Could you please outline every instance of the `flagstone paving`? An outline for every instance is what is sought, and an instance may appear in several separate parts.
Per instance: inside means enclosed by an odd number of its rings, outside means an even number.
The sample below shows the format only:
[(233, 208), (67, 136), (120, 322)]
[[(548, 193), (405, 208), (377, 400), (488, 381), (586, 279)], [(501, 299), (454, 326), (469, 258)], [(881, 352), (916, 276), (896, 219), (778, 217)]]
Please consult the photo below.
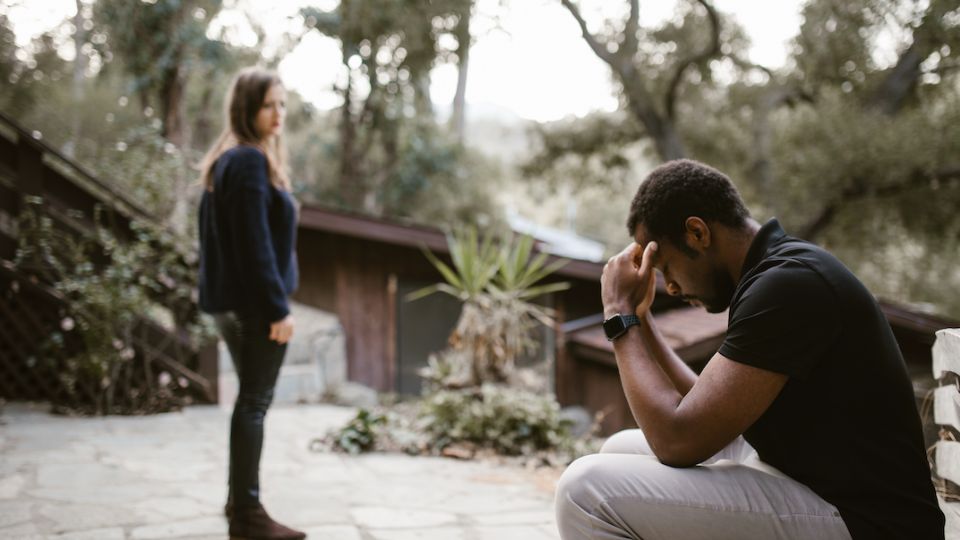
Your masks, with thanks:
[[(16, 403), (6, 404), (0, 414), (0, 539), (89, 540), (226, 539), (227, 527), (222, 511), (225, 496), (226, 450), (229, 412), (216, 406), (192, 406), (181, 412), (142, 417), (69, 418), (47, 414), (45, 405)], [(553, 491), (560, 469), (530, 470), (515, 464), (387, 454), (352, 456), (308, 449), (312, 439), (342, 425), (355, 414), (355, 409), (328, 405), (278, 405), (269, 412), (262, 470), (265, 505), (279, 520), (306, 531), (311, 540), (544, 540), (559, 539), (552, 508)], [(960, 540), (960, 503), (943, 504), (947, 519), (947, 540)]]
[[(45, 405), (7, 403), (0, 418), (0, 538), (93, 540), (226, 539), (227, 527), (222, 511), (225, 496), (226, 452), (229, 413), (216, 406), (192, 406), (181, 412), (142, 417), (70, 418), (47, 414)], [(266, 508), (279, 520), (308, 532), (310, 540), (545, 540), (559, 538), (552, 510), (553, 486), (559, 470), (532, 471), (517, 465), (389, 454), (346, 455), (309, 449), (310, 441), (352, 418), (354, 409), (327, 405), (299, 405), (273, 407), (268, 415), (261, 481)]]

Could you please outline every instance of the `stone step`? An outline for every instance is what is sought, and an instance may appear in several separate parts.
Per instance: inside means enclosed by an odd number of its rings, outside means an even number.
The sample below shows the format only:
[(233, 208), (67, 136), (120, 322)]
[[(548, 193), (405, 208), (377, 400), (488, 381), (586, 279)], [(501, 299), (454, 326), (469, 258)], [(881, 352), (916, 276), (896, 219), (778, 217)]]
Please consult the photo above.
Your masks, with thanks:
[(934, 393), (934, 422), (939, 425), (948, 425), (960, 431), (960, 393), (955, 385), (948, 385), (937, 388)]
[(936, 449), (936, 469), (937, 475), (956, 484), (960, 484), (960, 442), (952, 441), (942, 440), (937, 442)]
[(954, 328), (952, 329), (943, 329), (936, 332), (936, 340), (933, 346), (933, 373), (934, 377), (939, 378), (943, 376), (944, 372), (951, 372), (960, 374), (960, 329)]

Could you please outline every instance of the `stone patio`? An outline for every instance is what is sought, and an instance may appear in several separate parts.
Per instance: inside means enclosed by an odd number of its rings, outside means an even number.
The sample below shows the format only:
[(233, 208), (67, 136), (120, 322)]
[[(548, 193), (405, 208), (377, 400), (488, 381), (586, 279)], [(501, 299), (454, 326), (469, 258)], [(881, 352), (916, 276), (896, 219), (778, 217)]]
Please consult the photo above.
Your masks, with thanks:
[[(0, 420), (0, 539), (69, 539), (74, 540), (225, 539), (228, 531), (221, 511), (225, 496), (226, 444), (229, 412), (216, 406), (194, 406), (181, 412), (144, 417), (68, 418), (48, 414), (46, 406), (16, 403), (4, 405)], [(559, 538), (552, 509), (553, 490), (560, 470), (530, 470), (514, 465), (388, 454), (353, 456), (308, 450), (311, 439), (343, 424), (356, 412), (352, 408), (327, 405), (278, 405), (270, 410), (262, 469), (265, 504), (278, 519), (308, 532), (311, 540), (543, 540)], [(945, 505), (948, 540), (960, 540), (960, 503)]]
[[(182, 412), (145, 417), (69, 418), (47, 415), (45, 405), (7, 404), (0, 419), (0, 538), (97, 540), (148, 539), (226, 539), (227, 526), (221, 512), (225, 497), (226, 447), (229, 413), (216, 406), (193, 406)], [(270, 409), (262, 469), (265, 505), (277, 519), (308, 532), (310, 539), (355, 540), (541, 540), (558, 538), (552, 510), (553, 489), (558, 470), (529, 471), (518, 466), (388, 454), (353, 456), (308, 450), (310, 439), (346, 422), (354, 413), (354, 409), (327, 405), (280, 406)]]

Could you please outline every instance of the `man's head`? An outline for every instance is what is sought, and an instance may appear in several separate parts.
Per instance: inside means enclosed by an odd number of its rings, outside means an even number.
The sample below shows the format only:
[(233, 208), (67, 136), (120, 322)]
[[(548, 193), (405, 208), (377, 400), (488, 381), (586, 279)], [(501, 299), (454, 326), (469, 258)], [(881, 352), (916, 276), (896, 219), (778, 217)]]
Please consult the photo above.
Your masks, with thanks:
[(681, 296), (690, 303), (701, 303), (709, 312), (721, 312), (729, 306), (736, 284), (724, 266), (722, 239), (729, 236), (717, 232), (746, 230), (750, 216), (736, 189), (728, 177), (715, 169), (695, 161), (683, 159), (668, 162), (653, 170), (641, 185), (631, 204), (627, 226), (630, 233), (641, 247), (651, 241), (657, 241), (659, 246), (655, 262), (666, 280), (668, 293)]

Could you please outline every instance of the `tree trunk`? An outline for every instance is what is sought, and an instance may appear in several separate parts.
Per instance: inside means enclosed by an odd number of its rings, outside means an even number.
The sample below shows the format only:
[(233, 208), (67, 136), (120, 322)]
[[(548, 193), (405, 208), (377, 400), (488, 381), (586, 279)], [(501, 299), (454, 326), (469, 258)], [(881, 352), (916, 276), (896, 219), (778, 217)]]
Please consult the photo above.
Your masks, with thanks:
[(666, 161), (685, 158), (686, 154), (685, 146), (676, 130), (674, 123), (657, 112), (652, 106), (652, 101), (649, 95), (643, 87), (641, 82), (634, 80), (629, 80), (621, 76), (621, 82), (628, 97), (630, 110), (645, 129), (648, 136), (653, 140), (655, 149), (661, 160)]
[(456, 139), (461, 145), (465, 143), (466, 111), (466, 104), (465, 99), (469, 61), (469, 53), (471, 45), (470, 22), (471, 15), (469, 12), (462, 16), (456, 29), (456, 37), (458, 41), (458, 78), (456, 92), (454, 97), (451, 123)]
[(63, 148), (64, 153), (69, 157), (75, 157), (76, 147), (79, 141), (81, 126), (80, 104), (84, 96), (84, 89), (85, 73), (87, 66), (87, 57), (81, 51), (82, 47), (86, 40), (87, 31), (83, 29), (84, 18), (82, 13), (83, 5), (81, 0), (76, 0), (76, 7), (77, 11), (73, 21), (75, 29), (73, 38), (76, 54), (73, 64), (73, 74), (71, 90), (72, 98), (71, 124), (68, 141)]
[(888, 73), (874, 93), (869, 103), (873, 107), (886, 115), (895, 115), (903, 106), (915, 88), (922, 74), (920, 67), (924, 60), (945, 43), (942, 18), (950, 11), (956, 9), (956, 1), (939, 2), (934, 0), (929, 3), (920, 25), (913, 30), (910, 46), (901, 53), (896, 64)]
[(881, 84), (874, 95), (872, 105), (878, 110), (887, 115), (895, 115), (902, 107), (916, 85), (921, 73), (920, 66), (924, 58), (918, 50), (915, 42), (900, 56), (897, 63)]
[(209, 112), (211, 109), (214, 91), (213, 84), (207, 83), (201, 95), (199, 111), (192, 130), (191, 141), (193, 147), (206, 148), (212, 143), (213, 131)]
[(186, 83), (186, 74), (178, 62), (165, 71), (160, 96), (161, 105), (162, 135), (165, 139), (182, 149), (186, 138), (184, 119), (184, 95)]
[[(357, 208), (361, 201), (357, 184), (358, 178), (355, 163), (356, 129), (351, 111), (352, 105), (352, 76), (348, 74), (347, 85), (344, 91), (344, 102), (341, 110), (340, 133), (340, 161), (338, 186), (342, 204), (350, 208)], [(346, 58), (344, 63), (346, 67)]]
[(430, 77), (429, 72), (425, 72), (415, 80), (414, 88), (415, 92), (414, 97), (414, 104), (418, 119), (425, 120), (434, 118), (433, 105), (430, 96)]

